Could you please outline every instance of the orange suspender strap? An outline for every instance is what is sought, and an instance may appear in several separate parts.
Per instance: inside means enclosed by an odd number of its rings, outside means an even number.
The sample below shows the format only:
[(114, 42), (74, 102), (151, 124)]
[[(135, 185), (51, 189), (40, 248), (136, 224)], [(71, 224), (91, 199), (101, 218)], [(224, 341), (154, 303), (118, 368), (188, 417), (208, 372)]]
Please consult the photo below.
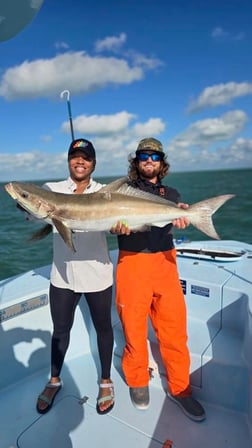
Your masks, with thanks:
[(173, 444), (173, 442), (171, 440), (167, 439), (164, 443), (162, 448), (172, 448)]
[(160, 196), (164, 196), (165, 194), (165, 188), (164, 187), (160, 187), (159, 190)]

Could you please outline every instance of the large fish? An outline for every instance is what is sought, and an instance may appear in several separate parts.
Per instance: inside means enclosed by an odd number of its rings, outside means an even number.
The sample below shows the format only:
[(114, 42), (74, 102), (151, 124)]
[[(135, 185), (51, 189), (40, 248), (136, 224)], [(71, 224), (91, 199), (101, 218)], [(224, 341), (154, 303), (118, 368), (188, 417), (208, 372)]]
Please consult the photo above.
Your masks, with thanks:
[(131, 230), (145, 230), (152, 226), (162, 227), (180, 217), (188, 217), (191, 224), (213, 239), (220, 239), (213, 225), (212, 214), (228, 200), (235, 196), (230, 194), (214, 197), (194, 204), (185, 209), (179, 208), (176, 204), (158, 196), (128, 186), (126, 178), (121, 178), (102, 188), (97, 192), (83, 195), (58, 193), (49, 191), (34, 184), (14, 182), (6, 184), (5, 188), (12, 198), (30, 214), (55, 226), (65, 242), (71, 249), (75, 250), (72, 240), (72, 231), (109, 231), (116, 222), (125, 220)]

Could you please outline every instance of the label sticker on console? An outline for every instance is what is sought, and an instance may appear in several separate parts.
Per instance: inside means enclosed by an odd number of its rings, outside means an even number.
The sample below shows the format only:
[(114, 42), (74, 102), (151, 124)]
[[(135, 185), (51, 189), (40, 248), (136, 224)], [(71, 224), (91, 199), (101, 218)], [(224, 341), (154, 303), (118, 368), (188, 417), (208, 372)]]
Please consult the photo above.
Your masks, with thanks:
[(10, 306), (2, 309), (1, 311), (0, 309), (0, 323), (15, 317), (22, 314), (29, 312), (33, 310), (47, 305), (48, 303), (48, 296), (47, 294), (43, 294), (41, 295)]
[(191, 293), (194, 294), (206, 297), (210, 297), (210, 290), (209, 288), (197, 285), (191, 285)]

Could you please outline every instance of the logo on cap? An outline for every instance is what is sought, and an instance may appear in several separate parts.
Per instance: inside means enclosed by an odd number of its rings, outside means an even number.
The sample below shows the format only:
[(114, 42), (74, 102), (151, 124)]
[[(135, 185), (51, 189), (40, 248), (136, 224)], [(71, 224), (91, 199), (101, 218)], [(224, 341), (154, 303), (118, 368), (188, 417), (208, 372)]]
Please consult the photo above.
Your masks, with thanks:
[(88, 146), (90, 144), (86, 141), (81, 140), (77, 141), (76, 141), (72, 147), (73, 148), (77, 148), (82, 147), (84, 148)]

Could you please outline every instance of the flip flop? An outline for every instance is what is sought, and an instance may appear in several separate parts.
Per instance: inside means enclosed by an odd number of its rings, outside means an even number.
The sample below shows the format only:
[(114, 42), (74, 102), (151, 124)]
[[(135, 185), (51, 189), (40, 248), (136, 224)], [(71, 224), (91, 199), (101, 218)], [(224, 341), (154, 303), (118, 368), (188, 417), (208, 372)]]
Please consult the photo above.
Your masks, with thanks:
[[(58, 393), (62, 387), (62, 382), (60, 381), (56, 383), (52, 383), (48, 382), (45, 387), (43, 391), (38, 397), (36, 407), (37, 412), (41, 414), (44, 414), (48, 412), (51, 408), (53, 404), (55, 398)], [(55, 389), (55, 391), (54, 395), (50, 398), (45, 395), (45, 392), (47, 388), (51, 389)], [(42, 410), (39, 406), (39, 400), (47, 404), (48, 405), (44, 408)]]
[[(98, 414), (102, 415), (106, 414), (111, 411), (114, 406), (114, 386), (112, 382), (110, 383), (102, 383), (100, 384), (100, 388), (109, 388), (110, 390), (110, 394), (102, 397), (97, 400), (97, 402), (96, 409)], [(113, 399), (113, 402), (109, 407), (104, 410), (102, 410), (100, 409), (100, 405), (103, 404), (108, 401), (112, 401)]]

